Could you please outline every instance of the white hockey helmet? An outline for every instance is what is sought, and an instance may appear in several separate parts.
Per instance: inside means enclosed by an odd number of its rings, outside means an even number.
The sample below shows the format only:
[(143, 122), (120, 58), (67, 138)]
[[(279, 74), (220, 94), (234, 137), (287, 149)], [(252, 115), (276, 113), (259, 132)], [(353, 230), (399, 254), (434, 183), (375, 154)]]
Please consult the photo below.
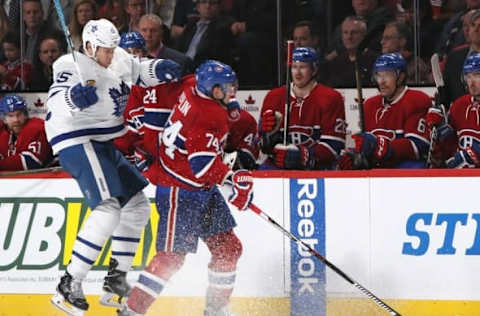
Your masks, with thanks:
[[(90, 57), (94, 58), (98, 46), (99, 47), (113, 48), (117, 47), (120, 41), (120, 37), (119, 33), (117, 29), (113, 23), (106, 19), (99, 19), (97, 20), (92, 20), (88, 21), (84, 27), (82, 35), (83, 47), (85, 54)], [(93, 56), (89, 56), (87, 49), (87, 42), (89, 42), (92, 48), (93, 52)]]

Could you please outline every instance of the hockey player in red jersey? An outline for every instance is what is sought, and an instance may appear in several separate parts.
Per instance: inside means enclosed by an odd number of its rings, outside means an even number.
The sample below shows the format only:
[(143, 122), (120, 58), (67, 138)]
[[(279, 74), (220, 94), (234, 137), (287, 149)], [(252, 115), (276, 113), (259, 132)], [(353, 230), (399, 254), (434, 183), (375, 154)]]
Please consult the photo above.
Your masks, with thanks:
[(158, 155), (159, 162), (158, 175), (153, 181), (157, 186), (156, 199), (157, 209), (160, 216), (156, 241), (157, 253), (140, 276), (136, 285), (128, 299), (127, 305), (118, 315), (124, 316), (145, 314), (149, 307), (162, 291), (166, 283), (182, 266), (187, 253), (196, 251), (199, 237), (205, 242), (212, 255), (209, 265), (209, 283), (206, 296), (205, 316), (224, 316), (233, 315), (228, 309), (229, 300), (234, 287), (237, 262), (242, 252), (242, 245), (232, 229), (236, 224), (224, 199), (216, 185), (222, 185), (227, 181), (232, 183), (232, 194), (229, 198), (229, 202), (240, 210), (246, 210), (253, 197), (253, 185), (251, 172), (241, 169), (234, 172), (222, 161), (222, 157), (229, 130), (229, 108), (231, 108), (231, 98), (235, 93), (236, 76), (231, 67), (219, 62), (210, 60), (205, 62), (195, 71), (196, 85), (185, 84), (164, 129)]
[(450, 108), (447, 121), (444, 119), (444, 115), (439, 109), (432, 107), (427, 115), (427, 124), (430, 126), (436, 126), (438, 137), (434, 155), (436, 159), (442, 161), (447, 159), (445, 163), (448, 168), (474, 168), (480, 166), (480, 63), (480, 54), (472, 54), (466, 60), (463, 66), (463, 72), (464, 80), (467, 86), (468, 93), (454, 101)]
[(25, 100), (21, 97), (17, 95), (11, 94), (0, 99), (0, 115), (4, 116), (5, 124), (0, 126), (0, 171), (8, 170), (13, 171), (43, 168), (52, 159), (52, 150), (48, 143), (44, 129), (44, 121), (38, 118), (28, 118), (27, 107)]
[(260, 131), (262, 138), (262, 151), (269, 155), (270, 159), (262, 168), (273, 168), (272, 163), (276, 168), (295, 169), (332, 169), (345, 142), (345, 112), (343, 99), (339, 92), (316, 82), (315, 78), (318, 72), (319, 62), (318, 56), (314, 49), (307, 47), (299, 47), (294, 49), (292, 59), (292, 84), (290, 88), (290, 105), (287, 146), (282, 145), (284, 107), (286, 95), (285, 86), (273, 89), (266, 95), (261, 112)]
[(430, 97), (423, 92), (409, 89), (405, 84), (406, 72), (406, 62), (400, 53), (390, 53), (379, 56), (374, 64), (373, 72), (380, 93), (366, 100), (363, 107), (365, 131), (352, 136), (356, 146), (341, 156), (339, 163), (341, 169), (378, 168), (425, 168), (425, 160), (429, 145), (429, 138), (424, 117), (432, 103)]

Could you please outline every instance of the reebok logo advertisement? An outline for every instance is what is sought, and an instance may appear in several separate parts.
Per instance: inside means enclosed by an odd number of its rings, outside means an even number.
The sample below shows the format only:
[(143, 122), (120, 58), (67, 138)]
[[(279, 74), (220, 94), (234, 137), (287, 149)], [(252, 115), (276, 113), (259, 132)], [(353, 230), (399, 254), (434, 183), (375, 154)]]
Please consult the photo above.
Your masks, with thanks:
[[(319, 252), (320, 254), (325, 255), (325, 204), (324, 183), (324, 179), (290, 179), (290, 231), (305, 243)], [(290, 251), (291, 257), (291, 316), (326, 316), (326, 311), (325, 266), (313, 256), (303, 247), (292, 242)]]

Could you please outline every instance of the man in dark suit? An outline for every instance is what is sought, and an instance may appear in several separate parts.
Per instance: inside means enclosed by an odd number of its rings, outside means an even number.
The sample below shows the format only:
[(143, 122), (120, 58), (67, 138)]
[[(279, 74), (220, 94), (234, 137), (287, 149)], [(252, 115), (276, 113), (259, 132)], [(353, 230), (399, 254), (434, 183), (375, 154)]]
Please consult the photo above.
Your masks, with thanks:
[(477, 53), (480, 52), (480, 11), (476, 10), (471, 16), (468, 32), (470, 40), (470, 45), (465, 47), (460, 47), (454, 50), (448, 55), (445, 67), (444, 76), (446, 91), (446, 104), (448, 105), (453, 102), (459, 97), (467, 93), (465, 85), (463, 80), (461, 80), (463, 75), (462, 71), (464, 62), (467, 57), (473, 53)]
[(228, 19), (220, 14), (220, 0), (197, 0), (196, 4), (196, 8), (199, 14), (199, 20), (188, 22), (181, 36), (177, 39), (175, 47), (180, 51), (184, 53), (189, 57), (193, 59), (194, 65), (196, 67), (208, 59), (214, 59), (231, 65), (230, 55), (233, 43), (233, 38), (230, 30), (231, 18)]
[(147, 51), (147, 57), (166, 59), (170, 59), (181, 65), (183, 74), (193, 73), (193, 67), (192, 60), (184, 54), (174, 49), (167, 47), (162, 43), (163, 35), (163, 22), (160, 17), (154, 14), (145, 14), (140, 18), (139, 25), (140, 32), (145, 39)]

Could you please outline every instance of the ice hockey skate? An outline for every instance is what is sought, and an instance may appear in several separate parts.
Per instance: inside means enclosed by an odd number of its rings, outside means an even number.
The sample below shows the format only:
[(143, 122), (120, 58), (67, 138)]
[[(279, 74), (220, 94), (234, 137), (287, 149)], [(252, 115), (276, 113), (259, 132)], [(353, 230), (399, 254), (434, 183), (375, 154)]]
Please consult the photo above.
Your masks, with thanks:
[(233, 313), (225, 306), (225, 307), (216, 310), (207, 307), (204, 313), (204, 316), (237, 316)]
[(126, 306), (124, 306), (121, 310), (117, 310), (117, 316), (142, 316), (145, 314), (140, 314), (133, 311)]
[(107, 275), (104, 279), (103, 289), (105, 293), (100, 299), (100, 304), (106, 306), (118, 308), (123, 308), (122, 300), (128, 296), (131, 290), (131, 286), (127, 283), (126, 278), (126, 272), (120, 271), (116, 269), (118, 266), (118, 262), (115, 258), (111, 258), (109, 268)]
[(67, 272), (65, 272), (65, 275), (61, 277), (60, 282), (57, 287), (57, 292), (51, 299), (52, 304), (69, 315), (76, 316), (83, 316), (85, 311), (88, 310), (89, 305), (86, 300), (83, 292), (80, 280), (75, 279)]

